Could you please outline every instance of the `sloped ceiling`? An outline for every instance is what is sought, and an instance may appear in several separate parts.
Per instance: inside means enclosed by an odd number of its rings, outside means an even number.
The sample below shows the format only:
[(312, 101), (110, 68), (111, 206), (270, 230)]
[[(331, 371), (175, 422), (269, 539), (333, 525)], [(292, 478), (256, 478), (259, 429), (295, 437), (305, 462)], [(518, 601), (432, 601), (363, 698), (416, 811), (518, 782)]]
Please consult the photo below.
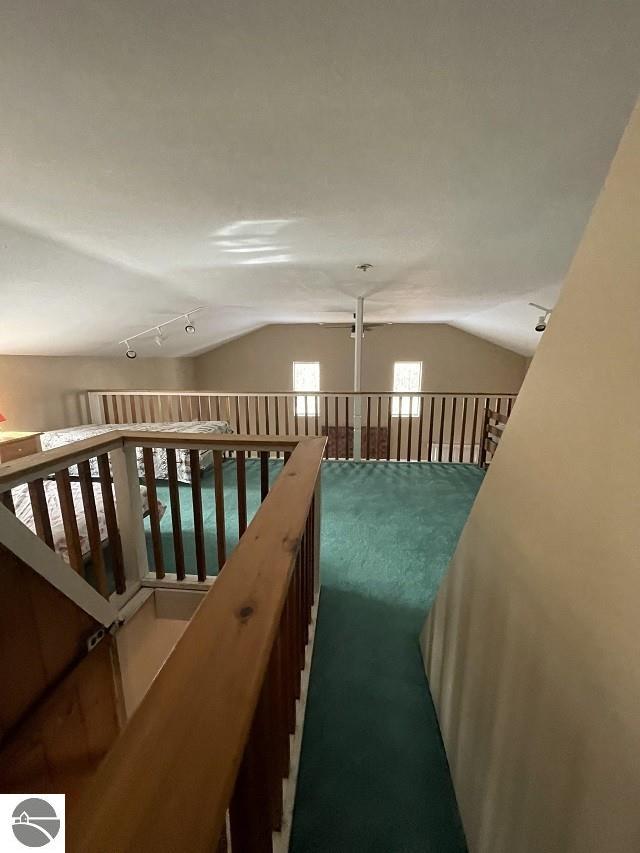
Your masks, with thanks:
[[(122, 351), (118, 341), (200, 304), (210, 307), (198, 316), (196, 337), (171, 328), (160, 354), (190, 355), (269, 322), (332, 322), (349, 319), (355, 295), (367, 295), (367, 320), (447, 322), (524, 353), (534, 351), (536, 313), (526, 302), (553, 303), (640, 87), (640, 3), (548, 0), (539, 3), (413, 0), (397, 3), (359, 0), (325, 3), (308, 0), (153, 1), (22, 0), (4, 5), (0, 35), (0, 353), (111, 355)], [(159, 354), (151, 338), (136, 345), (141, 354)], [(375, 265), (365, 276), (354, 269), (364, 260)]]

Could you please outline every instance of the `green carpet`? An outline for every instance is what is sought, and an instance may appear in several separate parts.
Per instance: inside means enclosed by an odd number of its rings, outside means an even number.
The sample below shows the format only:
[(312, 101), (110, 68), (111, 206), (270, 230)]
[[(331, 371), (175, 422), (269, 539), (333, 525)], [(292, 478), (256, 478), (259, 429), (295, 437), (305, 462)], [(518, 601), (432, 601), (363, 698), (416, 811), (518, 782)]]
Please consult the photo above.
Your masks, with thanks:
[(433, 600), (483, 476), (481, 470), (467, 465), (382, 463), (360, 465), (353, 463), (328, 463), (323, 466), (322, 588), (290, 851), (294, 853), (456, 853), (467, 850), (436, 717), (427, 686), (417, 639), (429, 604)]
[[(217, 553), (217, 539), (213, 477), (213, 472), (211, 468), (202, 474), (202, 496), (207, 574), (214, 575), (218, 574)], [(225, 506), (225, 527), (227, 554), (231, 553), (238, 541), (237, 487), (235, 460), (228, 460), (223, 463), (223, 475)], [(195, 545), (191, 485), (181, 483), (179, 487), (184, 556), (187, 573), (196, 573)], [(167, 507), (160, 524), (166, 572), (175, 572), (175, 566), (169, 492), (166, 481), (157, 480), (157, 497)], [(247, 522), (251, 521), (260, 504), (260, 468), (258, 460), (246, 459), (247, 500)], [(150, 570), (155, 570), (148, 517), (145, 522), (149, 564)], [(271, 460), (270, 465), (270, 481), (275, 480), (282, 468), (283, 460)]]
[[(469, 465), (329, 462), (322, 465), (322, 588), (291, 843), (291, 853), (459, 853), (466, 848), (442, 743), (421, 660), (417, 638), (428, 606), (434, 597), (484, 474)], [(208, 574), (217, 572), (212, 474), (202, 477)], [(229, 552), (237, 542), (235, 465), (231, 461), (224, 466), (227, 541)], [(185, 554), (188, 569), (195, 566), (190, 486), (180, 486)], [(247, 461), (248, 517), (259, 507), (259, 464)], [(167, 572), (174, 569), (169, 509), (161, 522)], [(169, 506), (168, 488), (158, 485), (158, 497)], [(270, 477), (278, 475), (282, 463), (273, 461)]]

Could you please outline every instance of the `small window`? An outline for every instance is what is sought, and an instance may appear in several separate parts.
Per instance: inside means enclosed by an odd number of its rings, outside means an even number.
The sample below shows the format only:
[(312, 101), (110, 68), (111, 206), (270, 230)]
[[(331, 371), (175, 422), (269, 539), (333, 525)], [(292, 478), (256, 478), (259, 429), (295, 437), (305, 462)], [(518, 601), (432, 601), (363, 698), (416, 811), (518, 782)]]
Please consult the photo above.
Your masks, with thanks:
[(396, 417), (401, 416), (406, 417), (410, 416), (418, 417), (420, 407), (420, 397), (412, 396), (410, 392), (421, 392), (421, 382), (422, 362), (394, 362), (393, 391), (397, 393), (401, 392), (403, 396), (396, 396), (392, 398), (392, 415)]
[[(319, 392), (320, 388), (320, 366), (319, 362), (293, 362), (293, 389), (297, 392)], [(301, 416), (307, 415), (315, 416), (317, 411), (317, 396), (306, 393), (296, 397), (296, 415)]]

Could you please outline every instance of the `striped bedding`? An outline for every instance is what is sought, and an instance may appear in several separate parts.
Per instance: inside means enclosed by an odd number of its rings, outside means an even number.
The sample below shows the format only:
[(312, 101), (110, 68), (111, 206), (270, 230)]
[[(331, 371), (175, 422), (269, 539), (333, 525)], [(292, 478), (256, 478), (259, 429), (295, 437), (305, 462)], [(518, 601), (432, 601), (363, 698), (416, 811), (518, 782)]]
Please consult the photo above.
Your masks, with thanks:
[[(207, 434), (230, 434), (234, 432), (227, 421), (167, 421), (169, 422), (92, 425), (86, 425), (46, 432), (41, 435), (42, 449), (47, 450), (116, 430), (127, 430), (149, 432), (196, 433)], [(189, 450), (176, 450), (178, 480), (185, 483), (191, 483), (191, 471)], [(162, 449), (154, 449), (154, 466), (157, 479), (168, 479), (166, 452)], [(200, 469), (208, 468), (212, 463), (212, 451), (200, 451)], [(141, 448), (137, 448), (138, 471), (140, 476), (144, 476), (144, 469)], [(98, 478), (97, 460), (93, 458), (90, 462), (92, 477)], [(71, 476), (77, 476), (77, 469), (75, 465), (70, 470)]]
[[(69, 555), (56, 482), (46, 479), (43, 483), (55, 551), (68, 563)], [(79, 482), (72, 482), (71, 487), (81, 551), (85, 558), (90, 555), (90, 547), (88, 530)], [(12, 489), (12, 496), (16, 517), (35, 533), (36, 528), (27, 484)], [(93, 483), (93, 489), (101, 542), (105, 543), (108, 537), (102, 492), (100, 483)], [(142, 507), (145, 515), (149, 509), (147, 491), (145, 487), (141, 486)], [(158, 511), (161, 519), (167, 507), (158, 500)]]

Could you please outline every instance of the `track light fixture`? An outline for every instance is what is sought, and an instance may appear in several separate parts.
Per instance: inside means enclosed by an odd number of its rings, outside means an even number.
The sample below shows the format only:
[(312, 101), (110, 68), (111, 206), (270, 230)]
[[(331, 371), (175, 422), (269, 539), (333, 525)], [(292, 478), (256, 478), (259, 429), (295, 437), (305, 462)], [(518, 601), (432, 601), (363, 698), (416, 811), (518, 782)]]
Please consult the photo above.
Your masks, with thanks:
[(529, 306), (536, 308), (540, 310), (544, 313), (539, 316), (538, 321), (535, 326), (535, 331), (541, 333), (545, 331), (547, 327), (548, 319), (552, 312), (552, 309), (539, 305), (535, 303), (529, 303)]
[(137, 353), (130, 345), (130, 341), (140, 337), (150, 335), (154, 333), (154, 342), (160, 348), (167, 339), (163, 332), (163, 328), (179, 320), (185, 322), (184, 330), (187, 334), (192, 335), (196, 333), (196, 328), (191, 319), (191, 315), (201, 310), (205, 310), (206, 306), (199, 306), (186, 313), (181, 314), (171, 319), (145, 330), (130, 336), (128, 339), (121, 340), (119, 343), (126, 346), (125, 356), (130, 359), (137, 358)]

